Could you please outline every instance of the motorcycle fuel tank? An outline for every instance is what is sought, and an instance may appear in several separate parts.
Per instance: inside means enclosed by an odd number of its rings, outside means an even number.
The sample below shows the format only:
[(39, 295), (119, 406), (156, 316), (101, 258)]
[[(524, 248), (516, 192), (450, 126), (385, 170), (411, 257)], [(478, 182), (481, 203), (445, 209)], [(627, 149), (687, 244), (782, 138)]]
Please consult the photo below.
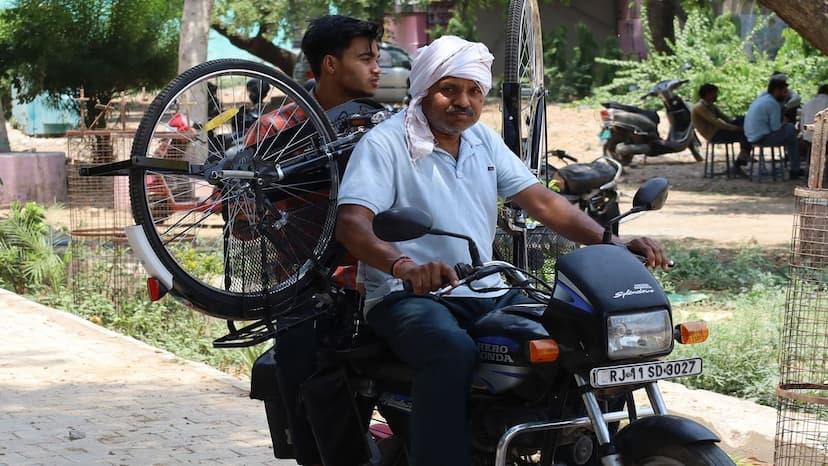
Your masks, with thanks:
[(541, 317), (545, 308), (545, 304), (519, 304), (496, 310), (481, 317), (469, 331), (478, 346), (480, 364), (474, 376), (473, 387), (493, 393), (500, 393), (518, 386), (528, 378), (532, 370), (525, 345), (529, 340), (548, 338), (548, 333), (541, 323)]

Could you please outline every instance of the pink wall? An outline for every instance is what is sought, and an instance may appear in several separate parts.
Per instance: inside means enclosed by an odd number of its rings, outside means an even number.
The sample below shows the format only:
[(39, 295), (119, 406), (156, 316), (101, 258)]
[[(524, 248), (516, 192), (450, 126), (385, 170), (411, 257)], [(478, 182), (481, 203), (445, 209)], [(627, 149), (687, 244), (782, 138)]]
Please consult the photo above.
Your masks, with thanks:
[(0, 188), (0, 204), (5, 205), (14, 200), (25, 201), (34, 201), (47, 204), (58, 202), (65, 202), (67, 198), (67, 182), (65, 157), (63, 152), (18, 152), (16, 153), (0, 153), (0, 178), (4, 184)]
[(411, 13), (409, 14), (402, 14), (390, 18), (386, 23), (386, 29), (385, 40), (395, 44), (409, 52), (413, 56), (418, 48), (426, 45), (426, 13)]

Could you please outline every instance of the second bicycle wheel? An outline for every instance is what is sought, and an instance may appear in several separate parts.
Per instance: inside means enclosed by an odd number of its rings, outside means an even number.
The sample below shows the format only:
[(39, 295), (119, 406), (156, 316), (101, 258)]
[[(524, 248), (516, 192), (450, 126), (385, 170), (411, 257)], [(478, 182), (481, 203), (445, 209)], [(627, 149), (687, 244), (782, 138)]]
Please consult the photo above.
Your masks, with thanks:
[[(172, 276), (172, 293), (190, 302), (200, 312), (230, 320), (251, 320), (288, 313), (296, 299), (311, 293), (313, 282), (331, 271), (337, 249), (333, 240), (339, 167), (335, 158), (329, 161), (324, 149), (336, 137), (323, 111), (304, 89), (286, 75), (268, 66), (242, 60), (217, 60), (194, 67), (177, 77), (155, 98), (142, 119), (133, 143), (132, 156), (189, 163), (190, 169), (132, 168), (130, 176), (130, 195), (135, 222), (141, 226), (153, 251)], [(282, 168), (318, 161), (298, 176), (283, 178)]]
[(528, 167), (536, 174), (541, 164), (545, 162), (546, 144), (545, 129), (546, 128), (544, 74), (541, 26), (537, 0), (509, 0), (505, 50), (503, 108), (504, 106), (504, 138), (512, 150), (516, 152)]

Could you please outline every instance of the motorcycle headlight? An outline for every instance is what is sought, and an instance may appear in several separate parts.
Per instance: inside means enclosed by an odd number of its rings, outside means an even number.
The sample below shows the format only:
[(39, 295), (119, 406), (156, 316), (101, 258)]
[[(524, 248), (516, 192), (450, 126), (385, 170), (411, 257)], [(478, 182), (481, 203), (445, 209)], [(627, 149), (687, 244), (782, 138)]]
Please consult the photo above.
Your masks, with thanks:
[(609, 316), (607, 320), (607, 339), (608, 357), (613, 360), (643, 357), (667, 352), (671, 349), (672, 341), (672, 325), (669, 311), (665, 310)]

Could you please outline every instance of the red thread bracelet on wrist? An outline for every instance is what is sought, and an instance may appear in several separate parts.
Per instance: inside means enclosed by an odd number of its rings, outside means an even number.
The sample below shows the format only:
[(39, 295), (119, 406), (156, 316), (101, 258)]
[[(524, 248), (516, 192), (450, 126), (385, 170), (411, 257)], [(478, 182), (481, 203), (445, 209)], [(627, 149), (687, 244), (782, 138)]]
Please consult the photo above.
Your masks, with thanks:
[(390, 267), (390, 276), (395, 277), (394, 271), (396, 266), (400, 263), (403, 262), (415, 262), (408, 256), (403, 255), (398, 257), (392, 262), (392, 263)]

